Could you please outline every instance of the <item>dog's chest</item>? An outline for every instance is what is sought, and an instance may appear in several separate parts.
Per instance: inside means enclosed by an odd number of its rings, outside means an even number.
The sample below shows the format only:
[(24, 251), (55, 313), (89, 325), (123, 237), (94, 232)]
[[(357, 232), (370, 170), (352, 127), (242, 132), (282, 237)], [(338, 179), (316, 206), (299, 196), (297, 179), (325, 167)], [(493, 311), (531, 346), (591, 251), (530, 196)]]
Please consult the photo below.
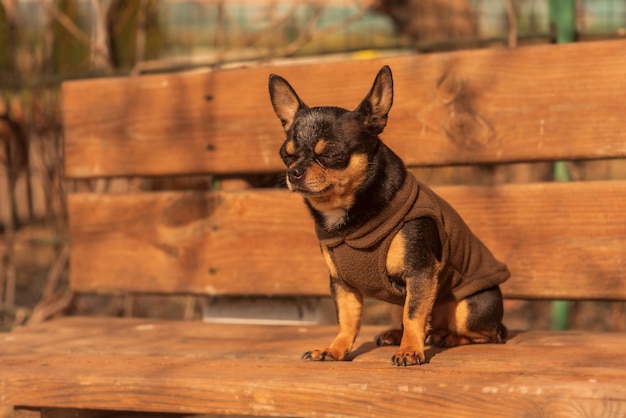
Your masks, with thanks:
[(358, 290), (362, 295), (395, 304), (403, 305), (406, 295), (406, 288), (401, 282), (388, 275), (386, 265), (387, 246), (382, 243), (371, 248), (364, 249), (354, 248), (344, 243), (331, 248), (322, 245), (322, 251), (331, 275), (338, 278), (349, 286)]
[(326, 228), (332, 229), (342, 225), (345, 221), (346, 211), (342, 209), (336, 209), (323, 212), (325, 223)]

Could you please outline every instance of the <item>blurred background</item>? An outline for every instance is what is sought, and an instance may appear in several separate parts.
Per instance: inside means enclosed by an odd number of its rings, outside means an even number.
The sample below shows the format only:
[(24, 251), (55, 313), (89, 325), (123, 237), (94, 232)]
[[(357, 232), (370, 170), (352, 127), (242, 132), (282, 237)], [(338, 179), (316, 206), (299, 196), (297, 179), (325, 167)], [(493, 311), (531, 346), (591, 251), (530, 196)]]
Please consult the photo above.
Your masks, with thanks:
[[(112, 179), (106, 182), (68, 181), (63, 179), (63, 122), (60, 117), (59, 89), (63, 80), (235, 66), (245, 64), (297, 58), (321, 61), (328, 54), (342, 54), (355, 59), (406, 53), (427, 53), (473, 48), (505, 48), (530, 44), (626, 38), (626, 0), (351, 0), (161, 0), (0, 0), (0, 331), (63, 314), (129, 315), (192, 319), (203, 315), (203, 303), (196, 297), (74, 295), (67, 288), (69, 258), (65, 198), (66, 191), (88, 189), (114, 192), (134, 189), (155, 190), (166, 184), (170, 188), (212, 188), (212, 179)], [(559, 325), (555, 325), (551, 302), (508, 302), (506, 323), (512, 328), (547, 328), (556, 326), (600, 330), (626, 330), (626, 308), (623, 302), (577, 302), (568, 307)], [(543, 179), (548, 176), (575, 178), (626, 178), (626, 164), (622, 161), (603, 161), (584, 164), (569, 163), (557, 174), (551, 167), (522, 166), (504, 172), (493, 168), (466, 173), (461, 166), (456, 173), (428, 169), (418, 175), (434, 185), (472, 177), (475, 183)], [(376, 305), (370, 308), (366, 322), (380, 322), (383, 310)], [(572, 15), (570, 28), (558, 21)], [(102, 106), (106, 106), (107, 97), (102, 97)]]

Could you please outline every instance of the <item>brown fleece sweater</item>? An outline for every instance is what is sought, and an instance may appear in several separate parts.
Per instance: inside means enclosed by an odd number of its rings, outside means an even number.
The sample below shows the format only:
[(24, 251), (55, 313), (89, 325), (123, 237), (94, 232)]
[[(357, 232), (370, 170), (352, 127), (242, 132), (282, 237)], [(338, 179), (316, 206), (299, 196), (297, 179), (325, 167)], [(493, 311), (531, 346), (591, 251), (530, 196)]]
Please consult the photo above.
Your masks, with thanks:
[(496, 259), (486, 246), (474, 235), (455, 210), (445, 201), (425, 185), (417, 181), (412, 174), (407, 173), (406, 180), (387, 208), (369, 222), (360, 227), (338, 232), (334, 231), (328, 232), (318, 226), (316, 232), (321, 245), (326, 247), (336, 267), (341, 280), (360, 291), (365, 295), (396, 304), (404, 304), (405, 294), (400, 286), (395, 286), (388, 276), (386, 269), (386, 260), (388, 249), (393, 238), (406, 222), (423, 217), (428, 217), (436, 223), (442, 247), (442, 268), (440, 272), (437, 303), (459, 300), (478, 292), (502, 283), (511, 277), (507, 267)]

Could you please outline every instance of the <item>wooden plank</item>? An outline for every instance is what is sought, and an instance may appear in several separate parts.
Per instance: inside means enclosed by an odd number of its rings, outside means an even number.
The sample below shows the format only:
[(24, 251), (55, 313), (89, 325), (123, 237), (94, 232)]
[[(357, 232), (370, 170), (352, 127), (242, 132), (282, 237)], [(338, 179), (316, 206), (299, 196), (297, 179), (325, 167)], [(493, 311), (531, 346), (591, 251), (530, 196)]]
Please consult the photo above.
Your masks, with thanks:
[[(135, 411), (122, 411), (100, 410), (90, 410), (71, 408), (43, 408), (40, 415), (32, 416), (32, 418), (190, 418), (188, 414), (176, 413), (154, 413)], [(212, 418), (212, 417), (200, 415), (193, 418)], [(12, 418), (22, 418), (22, 416), (16, 416)], [(242, 418), (240, 417), (233, 417), (236, 418)]]
[(389, 360), (396, 347), (375, 347), (373, 339), (382, 327), (365, 327), (357, 340), (351, 362), (308, 362), (299, 359), (302, 352), (328, 342), (336, 332), (335, 327), (296, 327), (240, 326), (180, 322), (103, 318), (65, 318), (5, 335), (0, 346), (0, 404), (47, 407), (167, 412), (289, 416), (413, 416), (417, 410), (426, 416), (596, 416), (617, 417), (626, 414), (626, 358), (623, 354), (626, 333), (538, 332), (517, 333), (504, 345), (475, 345), (443, 350), (427, 349), (428, 364), (405, 368), (391, 367)]
[[(252, 190), (231, 193), (175, 192), (132, 195), (98, 195), (76, 194), (69, 196), (69, 205), (72, 247), (71, 264), (72, 287), (79, 291), (120, 292), (131, 291), (154, 292), (187, 292), (216, 295), (226, 294), (328, 295), (327, 274), (317, 244), (311, 220), (299, 196), (280, 190)], [(626, 257), (626, 223), (623, 216), (626, 203), (626, 181), (515, 184), (489, 187), (465, 186), (443, 187), (435, 189), (456, 208), (475, 232), (511, 270), (513, 276), (503, 287), (507, 297), (607, 299), (626, 299), (624, 268)]]
[(625, 40), (576, 44), (531, 46), (517, 49), (493, 49), (407, 56), (361, 61), (259, 67), (218, 71), (67, 82), (63, 84), (66, 172), (69, 177), (211, 173), (273, 172), (284, 169), (277, 153), (285, 134), (270, 106), (267, 89), (267, 75), (273, 71), (285, 76), (309, 105), (337, 105), (353, 109), (368, 91), (378, 68), (388, 63), (394, 72), (395, 98), (384, 140), (411, 165), (426, 165), (617, 157), (626, 155), (626, 130), (623, 120), (626, 111)]
[(512, 278), (504, 284), (503, 289), (507, 297), (520, 298), (626, 299), (626, 282), (624, 278), (624, 266), (626, 262), (626, 219), (623, 212), (626, 207), (626, 181), (601, 181), (595, 182), (552, 183), (535, 183), (489, 187), (441, 187), (436, 190), (455, 207), (474, 231), (497, 256), (509, 266)]
[(327, 275), (313, 230), (313, 225), (300, 198), (279, 190), (212, 193), (196, 192), (170, 192), (135, 195), (70, 195), (69, 204), (72, 247), (71, 262), (72, 287), (80, 291), (97, 291), (190, 292), (214, 295), (229, 294), (272, 294), (276, 295), (329, 294)]

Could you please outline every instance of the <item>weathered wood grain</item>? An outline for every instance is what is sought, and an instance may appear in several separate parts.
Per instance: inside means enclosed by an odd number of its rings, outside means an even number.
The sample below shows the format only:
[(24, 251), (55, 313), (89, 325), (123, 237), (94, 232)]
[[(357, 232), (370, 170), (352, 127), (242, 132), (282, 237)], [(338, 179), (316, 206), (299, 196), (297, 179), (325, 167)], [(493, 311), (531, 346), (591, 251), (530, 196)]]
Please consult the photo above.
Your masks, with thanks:
[[(72, 286), (79, 291), (120, 292), (130, 291), (153, 292), (187, 292), (216, 295), (225, 294), (328, 295), (327, 273), (318, 248), (311, 220), (299, 196), (280, 190), (252, 190), (231, 193), (173, 192), (132, 195), (100, 195), (74, 194), (69, 196), (69, 207), (72, 248), (71, 261)], [(502, 287), (508, 297), (596, 299), (626, 299), (624, 268), (626, 261), (626, 181), (514, 184), (489, 187), (465, 186), (443, 187), (435, 189), (455, 207), (474, 231), (511, 270), (512, 278)]]
[(595, 334), (572, 332), (529, 332), (516, 334), (504, 345), (467, 346), (444, 350), (427, 349), (428, 364), (406, 368), (392, 367), (389, 360), (395, 347), (376, 348), (372, 338), (383, 328), (365, 327), (356, 343), (357, 350), (351, 362), (311, 362), (300, 360), (301, 352), (328, 342), (335, 332), (335, 327), (294, 327), (242, 326), (107, 318), (65, 318), (0, 336), (0, 379), (0, 404), (76, 408), (172, 412), (293, 416), (319, 416), (374, 417), (387, 416), (391, 410), (398, 416), (440, 416), (444, 417), (505, 416), (589, 416), (620, 417), (626, 413), (626, 358), (623, 354), (626, 334)]
[(384, 140), (411, 165), (425, 165), (614, 157), (626, 155), (626, 129), (623, 122), (626, 113), (625, 40), (565, 45), (549, 45), (397, 57), (372, 60), (284, 66), (270, 66), (218, 71), (67, 82), (63, 84), (66, 173), (69, 177), (211, 173), (222, 174), (283, 170), (277, 151), (284, 137), (280, 124), (270, 106), (267, 89), (268, 73), (275, 72), (285, 76), (308, 105), (338, 105), (352, 110), (366, 94), (378, 69), (388, 63), (394, 72), (395, 98)]
[(80, 291), (98, 291), (189, 292), (215, 295), (226, 294), (288, 294), (329, 294), (324, 266), (313, 230), (313, 223), (300, 199), (283, 191), (266, 190), (227, 193), (170, 192), (134, 195), (71, 195), (69, 200), (71, 239), (72, 243), (71, 266), (72, 287)]

